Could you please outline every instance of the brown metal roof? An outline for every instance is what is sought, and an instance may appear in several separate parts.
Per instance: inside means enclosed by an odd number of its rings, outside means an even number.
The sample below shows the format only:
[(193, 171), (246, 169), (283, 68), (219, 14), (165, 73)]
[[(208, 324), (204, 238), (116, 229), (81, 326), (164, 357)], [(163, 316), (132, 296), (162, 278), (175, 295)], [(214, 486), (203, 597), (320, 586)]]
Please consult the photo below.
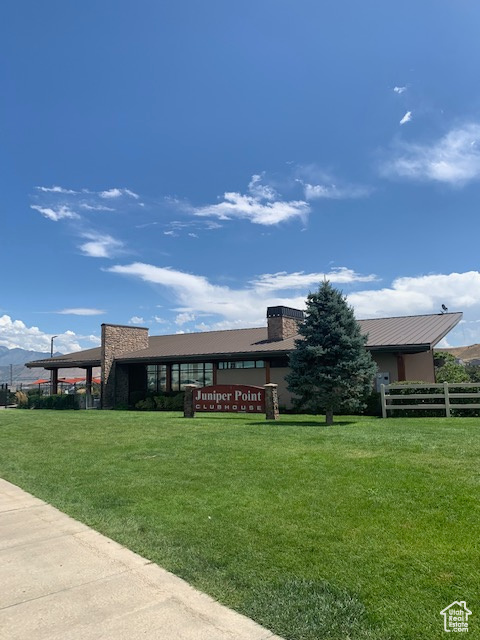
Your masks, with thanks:
[[(123, 354), (116, 360), (123, 363), (148, 362), (163, 360), (189, 360), (203, 358), (265, 357), (286, 354), (293, 350), (296, 337), (278, 341), (267, 341), (267, 327), (157, 336), (150, 337), (148, 348)], [(359, 320), (362, 332), (368, 334), (367, 347), (371, 350), (419, 351), (431, 349), (457, 324), (462, 317), (462, 313), (444, 313), (446, 314), (413, 316)], [(27, 363), (27, 367), (57, 367), (100, 366), (101, 347), (34, 362)]]
[(101, 365), (101, 347), (89, 349), (68, 354), (64, 354), (50, 358), (28, 362), (25, 366), (32, 368), (42, 367), (43, 368), (61, 368), (84, 367), (90, 366), (97, 367)]
[(363, 332), (368, 334), (367, 345), (371, 350), (390, 347), (427, 346), (431, 348), (435, 345), (450, 331), (455, 327), (462, 317), (462, 312), (430, 315), (425, 315), (359, 320)]
[[(208, 356), (217, 357), (265, 356), (288, 353), (294, 348), (295, 337), (279, 341), (267, 341), (267, 327), (258, 328), (149, 337), (149, 348), (124, 354), (117, 361), (122, 362), (145, 361), (155, 359), (183, 359)], [(440, 341), (461, 319), (462, 313), (448, 313), (448, 314), (413, 316), (359, 320), (362, 332), (368, 334), (367, 347), (371, 350), (428, 350)]]
[(227, 330), (208, 332), (149, 337), (149, 348), (124, 354), (117, 360), (121, 362), (129, 362), (141, 360), (151, 360), (155, 358), (170, 359), (178, 358), (191, 359), (199, 356), (234, 357), (240, 357), (245, 355), (258, 356), (277, 353), (287, 353), (294, 348), (294, 337), (281, 341), (267, 341), (267, 327), (258, 328)]

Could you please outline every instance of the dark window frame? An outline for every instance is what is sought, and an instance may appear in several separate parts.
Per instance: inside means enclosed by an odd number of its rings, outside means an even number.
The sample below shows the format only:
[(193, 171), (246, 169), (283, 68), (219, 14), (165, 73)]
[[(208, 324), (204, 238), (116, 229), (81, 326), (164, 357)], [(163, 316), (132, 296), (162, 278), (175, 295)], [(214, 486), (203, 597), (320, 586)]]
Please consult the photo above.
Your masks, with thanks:
[[(261, 369), (266, 368), (266, 364), (265, 360), (241, 360), (237, 361), (222, 361), (218, 362), (218, 370), (247, 369)], [(245, 366), (246, 363), (253, 363), (253, 366)]]

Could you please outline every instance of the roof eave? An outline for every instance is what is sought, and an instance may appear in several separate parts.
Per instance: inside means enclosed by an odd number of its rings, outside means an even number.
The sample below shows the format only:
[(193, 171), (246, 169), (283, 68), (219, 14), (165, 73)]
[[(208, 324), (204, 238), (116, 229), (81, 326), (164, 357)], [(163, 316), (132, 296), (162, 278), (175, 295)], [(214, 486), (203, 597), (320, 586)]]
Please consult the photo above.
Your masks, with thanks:
[(180, 362), (195, 362), (208, 360), (219, 361), (226, 359), (241, 358), (256, 359), (265, 359), (273, 357), (289, 355), (293, 349), (285, 349), (276, 351), (261, 351), (213, 353), (186, 355), (155, 356), (128, 358), (119, 358), (115, 361), (120, 364), (155, 364), (163, 362), (167, 363)]
[(463, 313), (461, 312), (456, 312), (456, 314), (452, 314), (452, 315), (456, 315), (456, 318), (452, 318), (453, 321), (448, 328), (443, 331), (433, 343), (432, 341), (431, 348), (433, 348), (439, 342), (452, 330), (453, 330), (463, 317)]
[(42, 368), (50, 370), (52, 369), (67, 368), (78, 368), (97, 367), (101, 366), (101, 360), (89, 360), (91, 361), (82, 360), (72, 361), (74, 360), (64, 361), (54, 360), (54, 361), (48, 360), (31, 361), (23, 365), (29, 368)]
[(371, 346), (367, 345), (367, 350), (374, 352), (384, 352), (407, 353), (417, 353), (429, 351), (431, 350), (432, 346), (430, 343), (425, 343), (423, 344), (417, 344), (407, 345), (403, 344), (389, 345), (373, 345)]

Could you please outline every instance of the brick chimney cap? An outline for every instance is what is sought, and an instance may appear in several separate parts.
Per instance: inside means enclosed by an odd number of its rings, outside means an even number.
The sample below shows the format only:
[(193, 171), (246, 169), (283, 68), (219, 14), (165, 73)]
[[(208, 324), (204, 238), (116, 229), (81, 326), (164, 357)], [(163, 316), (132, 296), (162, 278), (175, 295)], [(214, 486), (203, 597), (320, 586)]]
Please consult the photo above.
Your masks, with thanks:
[(304, 319), (304, 311), (284, 306), (277, 306), (273, 307), (267, 307), (267, 318), (280, 317), (285, 317), (297, 319), (302, 320)]

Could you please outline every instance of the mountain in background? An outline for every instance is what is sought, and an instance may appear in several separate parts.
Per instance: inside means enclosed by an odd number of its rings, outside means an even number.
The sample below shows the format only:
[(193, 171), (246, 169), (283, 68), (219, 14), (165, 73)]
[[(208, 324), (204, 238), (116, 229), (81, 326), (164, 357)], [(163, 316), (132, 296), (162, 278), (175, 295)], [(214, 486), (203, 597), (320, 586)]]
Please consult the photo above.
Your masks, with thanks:
[[(50, 352), (42, 352), (26, 350), (19, 348), (10, 349), (0, 345), (0, 366), (19, 365), (30, 361), (43, 359), (50, 357)], [(62, 354), (56, 351), (55, 356), (61, 355)]]
[[(35, 360), (50, 358), (50, 352), (41, 352), (30, 350), (26, 350), (19, 348), (10, 349), (0, 345), (0, 383), (7, 383), (15, 386), (19, 384), (26, 384), (39, 378), (48, 378), (51, 374), (43, 369), (29, 369), (24, 366), (25, 363)], [(53, 355), (61, 355), (61, 353), (57, 352)]]
[(455, 357), (461, 360), (465, 363), (475, 365), (480, 365), (480, 344), (476, 344), (467, 346), (459, 347), (437, 348), (433, 351), (438, 352), (444, 352), (449, 353)]

